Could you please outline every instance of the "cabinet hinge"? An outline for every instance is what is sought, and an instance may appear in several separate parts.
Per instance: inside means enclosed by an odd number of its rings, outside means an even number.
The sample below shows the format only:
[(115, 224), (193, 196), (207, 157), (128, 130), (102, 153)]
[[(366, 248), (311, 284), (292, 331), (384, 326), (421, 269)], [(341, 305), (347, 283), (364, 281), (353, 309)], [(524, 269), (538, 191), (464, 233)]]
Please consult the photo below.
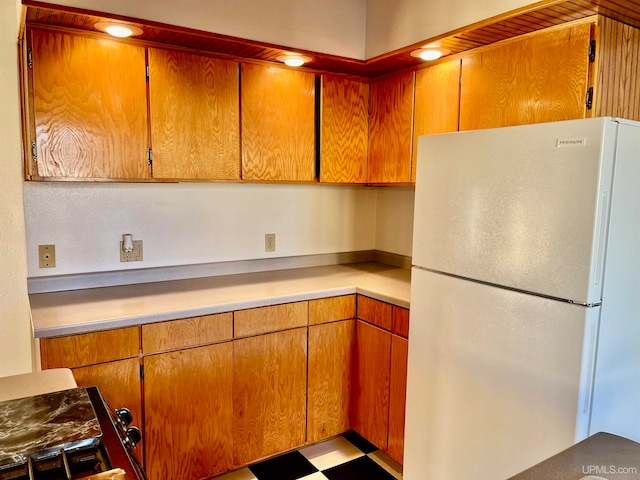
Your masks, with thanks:
[(591, 40), (590, 45), (589, 43), (588, 54), (589, 62), (591, 63), (595, 62), (596, 54), (596, 40)]
[(27, 49), (27, 59), (28, 67), (31, 69), (33, 69), (33, 56), (32, 49)]
[(140, 379), (143, 380), (144, 378), (144, 366), (142, 365), (140, 365)]
[(146, 80), (148, 81), (150, 78), (150, 66), (148, 65), (146, 65)]
[(152, 150), (150, 146), (148, 149), (148, 165), (151, 166), (153, 161)]
[(593, 87), (589, 87), (586, 94), (586, 101), (585, 99), (586, 106), (588, 110), (591, 110), (593, 105)]
[(38, 160), (37, 145), (35, 141), (33, 141), (31, 145), (32, 152), (32, 156), (33, 162), (36, 162), (36, 164)]

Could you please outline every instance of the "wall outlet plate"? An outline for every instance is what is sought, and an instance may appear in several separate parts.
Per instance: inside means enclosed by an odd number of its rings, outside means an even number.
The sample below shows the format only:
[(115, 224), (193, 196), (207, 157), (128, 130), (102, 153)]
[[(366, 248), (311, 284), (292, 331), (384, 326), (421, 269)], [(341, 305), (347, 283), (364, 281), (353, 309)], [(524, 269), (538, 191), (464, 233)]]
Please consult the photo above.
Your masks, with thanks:
[(38, 245), (39, 264), (39, 268), (55, 268), (56, 264), (55, 249), (55, 245)]
[(271, 233), (273, 234), (265, 234), (265, 252), (275, 252), (276, 248), (276, 237), (275, 233)]
[(123, 241), (120, 241), (120, 262), (126, 262), (143, 261), (143, 244), (142, 240), (133, 240), (133, 250), (130, 252), (125, 252), (123, 249)]

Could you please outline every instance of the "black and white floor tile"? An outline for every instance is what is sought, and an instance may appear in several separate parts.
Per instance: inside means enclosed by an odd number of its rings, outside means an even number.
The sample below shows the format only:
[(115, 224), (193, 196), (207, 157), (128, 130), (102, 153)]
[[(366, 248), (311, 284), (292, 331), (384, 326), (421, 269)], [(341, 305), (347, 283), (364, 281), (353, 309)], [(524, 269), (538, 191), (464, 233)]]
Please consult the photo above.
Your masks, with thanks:
[(242, 469), (218, 477), (214, 480), (402, 480), (402, 466), (357, 434), (349, 433), (339, 437), (267, 460), (263, 461)]

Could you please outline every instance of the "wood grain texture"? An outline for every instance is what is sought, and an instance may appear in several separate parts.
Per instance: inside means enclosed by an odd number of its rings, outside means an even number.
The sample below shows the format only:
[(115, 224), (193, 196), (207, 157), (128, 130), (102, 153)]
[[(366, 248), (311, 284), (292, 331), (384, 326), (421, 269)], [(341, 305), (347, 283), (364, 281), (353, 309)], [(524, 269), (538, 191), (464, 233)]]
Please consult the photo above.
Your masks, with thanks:
[(599, 67), (598, 82), (595, 88), (595, 116), (612, 116), (636, 120), (640, 120), (640, 30), (604, 17), (600, 17), (598, 22), (600, 26), (599, 53), (600, 63)]
[[(133, 424), (143, 429), (142, 396), (140, 374), (140, 360), (136, 358), (128, 359), (71, 369), (79, 387), (97, 386), (101, 394), (111, 407), (115, 409), (125, 407), (131, 411), (133, 418)], [(144, 448), (142, 441), (135, 450), (135, 454), (138, 459), (142, 460)]]
[(145, 56), (144, 48), (105, 40), (98, 40), (57, 32), (32, 30), (34, 114), (38, 152), (38, 174), (42, 177), (143, 179), (149, 177), (147, 158), (148, 143)]
[(344, 296), (332, 297), (309, 301), (309, 325), (315, 325), (339, 320), (343, 320), (356, 318), (356, 295), (346, 295)]
[(391, 365), (390, 384), (389, 407), (389, 423), (388, 446), (386, 452), (395, 460), (401, 464), (403, 464), (405, 419), (407, 374), (408, 350), (408, 340), (392, 334), (391, 347)]
[(545, 32), (517, 41), (510, 42), (500, 46), (470, 55), (462, 59), (462, 82), (460, 116), (460, 130), (467, 130), (573, 119), (586, 117), (585, 98), (589, 67), (587, 52), (590, 39), (590, 24), (582, 24), (571, 27)]
[(392, 308), (393, 326), (393, 333), (408, 339), (409, 329), (409, 321), (410, 313), (409, 309), (402, 308), (394, 305)]
[(58, 368), (73, 368), (139, 356), (140, 344), (138, 326), (120, 329), (52, 338), (45, 338), (41, 340), (41, 361), (43, 369)]
[(240, 136), (238, 63), (189, 53), (149, 48), (149, 59), (150, 77), (149, 83), (151, 132), (153, 155), (153, 177), (168, 179), (217, 179), (240, 180)]
[(234, 312), (234, 338), (243, 337), (299, 327), (308, 325), (308, 302), (304, 301), (257, 308), (237, 311)]
[(322, 79), (321, 124), (321, 150), (320, 181), (332, 183), (365, 183), (367, 179), (368, 119), (369, 93), (369, 84), (338, 77), (324, 75)]
[(461, 60), (457, 59), (416, 71), (416, 78), (414, 126), (413, 141), (413, 152), (411, 174), (411, 181), (415, 183), (417, 164), (417, 144), (419, 136), (452, 132), (457, 131), (458, 127), (460, 99), (460, 88)]
[(387, 444), (389, 421), (389, 403), (391, 348), (391, 334), (385, 331), (361, 321), (357, 321), (356, 334), (356, 354), (354, 358), (354, 367), (352, 391), (351, 416), (350, 422), (353, 429), (383, 451), (387, 449)]
[(349, 418), (351, 394), (353, 354), (355, 350), (355, 320), (347, 320), (309, 327), (308, 378), (307, 442), (316, 442), (344, 432), (350, 429)]
[(206, 478), (232, 468), (232, 416), (233, 348), (231, 342), (145, 357), (144, 362), (145, 373), (144, 388), (146, 460), (146, 469), (150, 480), (180, 479), (191, 480)]
[(158, 353), (164, 351), (197, 346), (229, 340), (233, 337), (233, 314), (231, 312), (221, 314), (204, 316), (143, 325), (141, 326), (142, 350), (144, 354)]
[(392, 305), (363, 295), (357, 295), (357, 318), (387, 330), (391, 331), (393, 327)]
[(242, 179), (247, 180), (288, 181), (313, 181), (315, 173), (315, 76), (311, 73), (250, 64), (242, 64), (241, 77), (241, 99)]
[(306, 415), (307, 357), (307, 328), (300, 328), (292, 330), (242, 339), (234, 341), (233, 421), (233, 457), (235, 466), (244, 465), (269, 455), (301, 446), (306, 440)]
[(414, 83), (415, 73), (409, 72), (373, 83), (370, 87), (369, 145), (368, 178), (369, 183), (407, 183), (411, 181), (412, 140), (413, 124), (414, 92)]

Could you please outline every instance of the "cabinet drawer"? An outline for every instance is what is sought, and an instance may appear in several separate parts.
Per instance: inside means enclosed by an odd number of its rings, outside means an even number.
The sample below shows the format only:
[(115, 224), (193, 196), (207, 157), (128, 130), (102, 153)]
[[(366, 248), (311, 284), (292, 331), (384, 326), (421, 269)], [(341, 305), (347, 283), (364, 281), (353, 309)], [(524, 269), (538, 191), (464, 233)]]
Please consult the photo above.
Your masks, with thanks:
[(357, 318), (387, 330), (391, 331), (393, 322), (392, 313), (392, 305), (364, 296), (358, 294)]
[(196, 317), (152, 324), (142, 325), (142, 349), (144, 354), (158, 353), (164, 351), (185, 348), (209, 344), (231, 339), (233, 335), (233, 314), (230, 312), (221, 314)]
[(138, 326), (121, 329), (62, 337), (45, 339), (41, 340), (42, 369), (62, 367), (71, 368), (90, 365), (138, 356), (140, 346)]
[(393, 333), (408, 339), (409, 327), (409, 310), (404, 308), (400, 307), (394, 305), (392, 310), (393, 314)]
[(355, 295), (348, 295), (344, 296), (334, 297), (309, 301), (309, 325), (315, 325), (334, 321), (352, 319), (356, 318), (356, 308)]
[(293, 328), (306, 326), (308, 319), (308, 301), (299, 302), (244, 310), (234, 312), (234, 337), (242, 337), (261, 334)]

